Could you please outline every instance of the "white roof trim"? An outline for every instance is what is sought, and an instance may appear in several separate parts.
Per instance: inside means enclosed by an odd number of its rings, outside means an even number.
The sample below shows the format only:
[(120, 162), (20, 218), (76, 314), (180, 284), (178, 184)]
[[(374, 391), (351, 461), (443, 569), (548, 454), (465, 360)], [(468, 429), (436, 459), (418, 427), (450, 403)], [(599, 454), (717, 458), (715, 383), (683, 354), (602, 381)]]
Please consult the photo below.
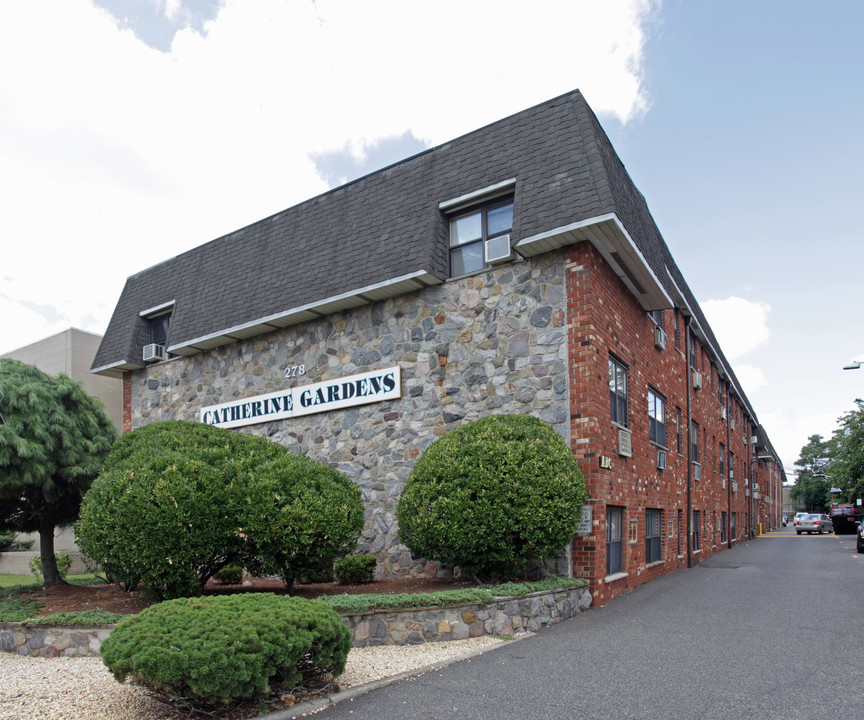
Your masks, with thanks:
[[(661, 309), (674, 307), (674, 302), (621, 221), (615, 213), (610, 213), (562, 226), (521, 240), (515, 245), (515, 250), (525, 256), (539, 255), (568, 245), (587, 240), (593, 245), (616, 272), (624, 283), (643, 305), (650, 304), (646, 309)], [(638, 287), (650, 283), (650, 287)], [(639, 272), (634, 274), (634, 267)], [(636, 274), (642, 275), (637, 279)]]
[(173, 308), (175, 304), (176, 300), (172, 300), (170, 301), (139, 312), (139, 317), (150, 317), (162, 314)]
[(497, 194), (503, 194), (510, 191), (515, 188), (516, 182), (515, 177), (507, 180), (500, 182), (458, 197), (440, 202), (438, 206), (441, 211), (451, 211), (474, 203), (484, 199), (489, 198)]
[[(424, 287), (444, 282), (423, 269), (386, 281), (377, 283), (280, 312), (170, 346), (167, 351), (178, 354), (188, 355), (223, 344), (252, 337), (258, 334), (312, 319), (341, 310), (374, 302)], [(413, 287), (400, 288), (399, 285), (408, 285)]]

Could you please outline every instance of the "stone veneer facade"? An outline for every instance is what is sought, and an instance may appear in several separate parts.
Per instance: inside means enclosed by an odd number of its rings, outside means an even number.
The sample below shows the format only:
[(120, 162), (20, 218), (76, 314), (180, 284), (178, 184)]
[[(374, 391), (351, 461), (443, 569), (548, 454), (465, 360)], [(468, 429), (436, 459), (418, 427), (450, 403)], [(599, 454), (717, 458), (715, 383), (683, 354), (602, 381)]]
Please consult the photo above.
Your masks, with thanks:
[[(357, 551), (377, 555), (379, 575), (443, 574), (449, 570), (412, 556), (398, 540), (395, 513), (397, 502), (416, 458), (435, 440), (449, 430), (486, 414), (532, 414), (552, 425), (569, 444), (570, 440), (566, 321), (563, 253), (559, 251), (351, 310), (188, 357), (161, 363), (130, 374), (127, 427), (135, 428), (158, 420), (198, 420), (201, 407), (272, 392), (285, 387), (334, 379), (396, 365), (401, 368), (402, 398), (247, 427), (240, 430), (262, 435), (308, 457), (331, 464), (361, 486), (365, 508), (365, 524)], [(306, 374), (286, 381), (286, 368), (303, 365)]]

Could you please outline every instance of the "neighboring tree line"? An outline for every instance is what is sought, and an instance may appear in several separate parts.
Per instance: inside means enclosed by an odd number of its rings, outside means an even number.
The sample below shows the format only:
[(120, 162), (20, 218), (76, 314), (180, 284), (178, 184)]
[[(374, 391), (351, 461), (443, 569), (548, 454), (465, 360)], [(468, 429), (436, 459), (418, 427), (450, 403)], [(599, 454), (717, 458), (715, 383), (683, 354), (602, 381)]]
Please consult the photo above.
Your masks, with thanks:
[[(52, 377), (18, 361), (0, 360), (0, 531), (39, 532), (45, 586), (62, 583), (53, 549), (54, 528), (74, 522), (79, 548), (114, 583), (129, 591), (141, 583), (156, 601), (200, 594), (208, 580), (223, 568), (237, 563), (255, 574), (281, 575), (289, 590), (296, 580), (332, 573), (335, 559), (353, 552), (365, 522), (360, 488), (331, 466), (293, 453), (268, 439), (193, 422), (163, 421), (141, 427), (115, 440), (115, 430), (98, 402), (66, 376)], [(577, 528), (586, 495), (583, 478), (568, 444), (547, 424), (532, 416), (504, 415), (482, 418), (450, 432), (435, 441), (417, 461), (397, 507), (400, 537), (414, 555), (464, 570), (479, 581), (513, 579), (524, 571), (529, 561), (553, 557), (571, 540)]]
[(828, 440), (817, 434), (810, 436), (795, 464), (797, 475), (796, 485), (791, 489), (791, 496), (796, 507), (802, 507), (810, 512), (826, 512), (831, 502), (831, 487), (840, 489), (837, 500), (842, 503), (855, 503), (859, 497), (864, 497), (864, 400), (857, 399), (853, 410), (846, 413), (838, 419), (838, 427)]

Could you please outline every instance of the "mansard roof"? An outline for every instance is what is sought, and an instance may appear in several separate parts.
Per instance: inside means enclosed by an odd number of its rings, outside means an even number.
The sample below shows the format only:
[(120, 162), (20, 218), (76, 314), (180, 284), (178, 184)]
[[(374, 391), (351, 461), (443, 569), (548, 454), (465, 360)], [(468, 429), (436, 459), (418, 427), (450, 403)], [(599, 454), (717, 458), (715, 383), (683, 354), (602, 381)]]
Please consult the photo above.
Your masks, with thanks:
[(354, 181), (177, 256), (128, 278), (93, 364), (93, 372), (112, 375), (143, 367), (142, 347), (149, 342), (146, 314), (160, 308), (172, 309), (167, 344), (169, 352), (185, 356), (321, 316), (444, 282), (448, 271), (447, 225), (445, 212), (488, 189), (513, 188), (515, 208), (512, 236), (515, 248), (523, 256), (537, 255), (580, 240), (591, 240), (646, 310), (679, 307), (694, 317), (696, 331), (715, 353), (719, 367), (752, 412), (696, 301), (678, 269), (648, 209), (583, 95), (577, 90), (538, 105)]

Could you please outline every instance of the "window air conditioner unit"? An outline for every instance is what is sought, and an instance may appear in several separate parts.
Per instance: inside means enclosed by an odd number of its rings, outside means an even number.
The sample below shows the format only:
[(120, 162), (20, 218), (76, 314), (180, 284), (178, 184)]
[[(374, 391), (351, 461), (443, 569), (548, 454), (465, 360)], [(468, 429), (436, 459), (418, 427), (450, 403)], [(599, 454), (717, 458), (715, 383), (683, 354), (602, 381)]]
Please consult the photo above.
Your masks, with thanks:
[(666, 345), (666, 334), (664, 330), (658, 326), (654, 326), (654, 344), (657, 349), (661, 350), (665, 349)]
[(146, 362), (154, 362), (164, 360), (168, 357), (164, 346), (154, 343), (143, 346), (143, 360)]
[(754, 491), (757, 492), (759, 491), (759, 483), (754, 483), (753, 486)]
[(510, 241), (510, 234), (506, 234), (491, 238), (485, 241), (484, 246), (484, 256), (486, 264), (492, 264), (509, 261), (513, 258)]
[(666, 452), (662, 450), (658, 450), (657, 455), (657, 469), (666, 469)]
[(758, 437), (754, 435), (755, 436), (751, 436), (751, 444), (755, 445), (758, 441)]
[(694, 465), (694, 480), (698, 483), (701, 479), (701, 465), (695, 464)]
[(720, 413), (721, 419), (725, 420), (727, 416), (726, 406), (722, 405), (721, 404)]
[(735, 420), (733, 416), (730, 420), (730, 426), (733, 431), (735, 428)]
[(703, 380), (702, 373), (694, 370), (692, 377), (693, 388), (697, 390), (701, 389), (703, 385)]
[(738, 483), (733, 481), (731, 484), (731, 487), (733, 492), (737, 492), (738, 490)]
[(623, 429), (618, 429), (618, 454), (627, 457), (632, 457), (632, 447), (631, 432)]

